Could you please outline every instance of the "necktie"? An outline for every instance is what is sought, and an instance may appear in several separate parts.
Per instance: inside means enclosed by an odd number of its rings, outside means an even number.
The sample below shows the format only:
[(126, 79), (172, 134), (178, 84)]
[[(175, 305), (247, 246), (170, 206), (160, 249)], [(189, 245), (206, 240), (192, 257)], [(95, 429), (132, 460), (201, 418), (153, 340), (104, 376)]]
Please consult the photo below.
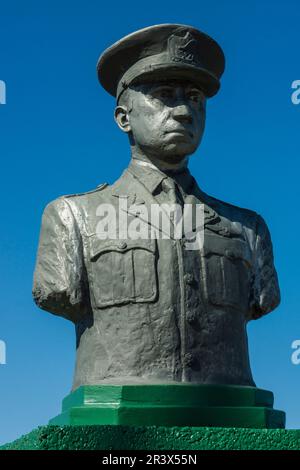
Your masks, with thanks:
[(181, 193), (177, 185), (173, 179), (169, 177), (166, 177), (162, 182), (162, 189), (163, 191), (166, 195), (167, 202), (173, 204), (179, 204), (182, 208), (184, 203)]
[(169, 216), (171, 223), (170, 230), (170, 234), (171, 238), (177, 237), (176, 232), (181, 228), (180, 221), (182, 221), (184, 200), (176, 183), (172, 178), (168, 177), (162, 180), (161, 187), (162, 190), (161, 194), (164, 204), (168, 204), (172, 206), (170, 209)]

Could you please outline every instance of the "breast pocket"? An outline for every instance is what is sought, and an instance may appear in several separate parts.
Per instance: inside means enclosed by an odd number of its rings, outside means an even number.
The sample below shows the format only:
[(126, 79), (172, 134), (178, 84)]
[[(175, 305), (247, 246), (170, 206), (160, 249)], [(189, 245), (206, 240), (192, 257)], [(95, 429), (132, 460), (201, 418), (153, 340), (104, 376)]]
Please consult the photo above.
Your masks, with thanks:
[(91, 265), (92, 289), (95, 302), (98, 307), (103, 307), (114, 305), (132, 303), (143, 303), (154, 302), (158, 295), (157, 268), (157, 247), (155, 239), (140, 240), (101, 240), (92, 237), (91, 242), (91, 254), (90, 259)]
[(249, 305), (251, 270), (252, 265), (250, 250), (247, 243), (240, 239), (231, 239), (214, 235), (205, 237), (203, 254), (204, 282), (207, 301), (211, 304), (222, 307), (229, 307), (241, 310), (246, 310)]

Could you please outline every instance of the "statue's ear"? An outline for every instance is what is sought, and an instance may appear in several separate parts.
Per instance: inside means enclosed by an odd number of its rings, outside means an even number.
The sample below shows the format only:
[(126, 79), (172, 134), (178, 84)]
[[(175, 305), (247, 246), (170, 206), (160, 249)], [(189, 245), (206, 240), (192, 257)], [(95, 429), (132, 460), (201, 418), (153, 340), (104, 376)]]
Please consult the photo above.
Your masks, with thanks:
[(127, 133), (131, 131), (131, 129), (129, 121), (129, 114), (128, 110), (126, 106), (118, 106), (115, 108), (114, 117), (115, 121), (119, 127), (122, 131)]

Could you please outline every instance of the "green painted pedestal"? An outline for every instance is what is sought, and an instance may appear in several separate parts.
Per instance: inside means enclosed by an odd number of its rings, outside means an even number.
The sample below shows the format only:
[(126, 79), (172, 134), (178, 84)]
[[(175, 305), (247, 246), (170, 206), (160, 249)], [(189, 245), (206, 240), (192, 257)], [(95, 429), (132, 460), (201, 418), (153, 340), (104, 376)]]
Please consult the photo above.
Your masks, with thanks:
[(144, 427), (105, 425), (101, 426), (47, 426), (41, 427), (13, 442), (4, 446), (0, 450), (105, 450), (109, 452), (116, 450), (200, 450), (300, 450), (300, 430), (270, 429), (258, 429), (197, 427), (158, 427), (154, 426)]
[(285, 428), (285, 412), (273, 410), (273, 393), (253, 387), (187, 384), (164, 384), (162, 385), (116, 385), (82, 386), (66, 397), (63, 401), (61, 414), (50, 420), (49, 425), (115, 425), (138, 426), (174, 426), (256, 428)]

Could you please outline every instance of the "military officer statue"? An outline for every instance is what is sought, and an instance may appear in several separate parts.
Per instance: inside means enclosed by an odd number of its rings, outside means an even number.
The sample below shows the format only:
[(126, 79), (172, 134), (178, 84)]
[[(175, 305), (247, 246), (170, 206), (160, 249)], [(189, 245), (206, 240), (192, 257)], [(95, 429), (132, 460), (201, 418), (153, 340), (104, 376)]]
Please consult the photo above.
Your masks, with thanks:
[[(64, 405), (63, 414), (51, 421), (55, 423), (96, 423), (206, 425), (273, 427), (284, 427), (284, 413), (272, 409), (272, 393), (256, 388), (250, 369), (246, 329), (247, 322), (270, 312), (279, 304), (280, 297), (269, 232), (264, 220), (255, 212), (228, 204), (206, 194), (200, 189), (188, 168), (188, 157), (196, 151), (204, 132), (206, 113), (206, 100), (217, 93), (224, 68), (224, 56), (220, 47), (212, 38), (192, 27), (178, 24), (164, 24), (146, 28), (128, 35), (107, 49), (100, 57), (97, 67), (100, 83), (117, 101), (115, 120), (121, 130), (128, 134), (132, 157), (129, 166), (113, 185), (103, 184), (91, 192), (60, 197), (46, 207), (43, 217), (33, 290), (34, 299), (40, 308), (75, 322), (77, 342), (77, 358), (71, 405)], [(124, 215), (118, 210), (125, 201), (127, 208), (134, 204), (135, 212), (126, 209), (127, 225), (154, 205), (174, 204), (184, 211), (188, 207), (204, 207), (203, 242), (199, 249), (188, 249), (186, 237), (124, 237)], [(114, 209), (106, 221), (114, 226), (114, 235), (106, 238), (99, 231), (101, 207)]]

